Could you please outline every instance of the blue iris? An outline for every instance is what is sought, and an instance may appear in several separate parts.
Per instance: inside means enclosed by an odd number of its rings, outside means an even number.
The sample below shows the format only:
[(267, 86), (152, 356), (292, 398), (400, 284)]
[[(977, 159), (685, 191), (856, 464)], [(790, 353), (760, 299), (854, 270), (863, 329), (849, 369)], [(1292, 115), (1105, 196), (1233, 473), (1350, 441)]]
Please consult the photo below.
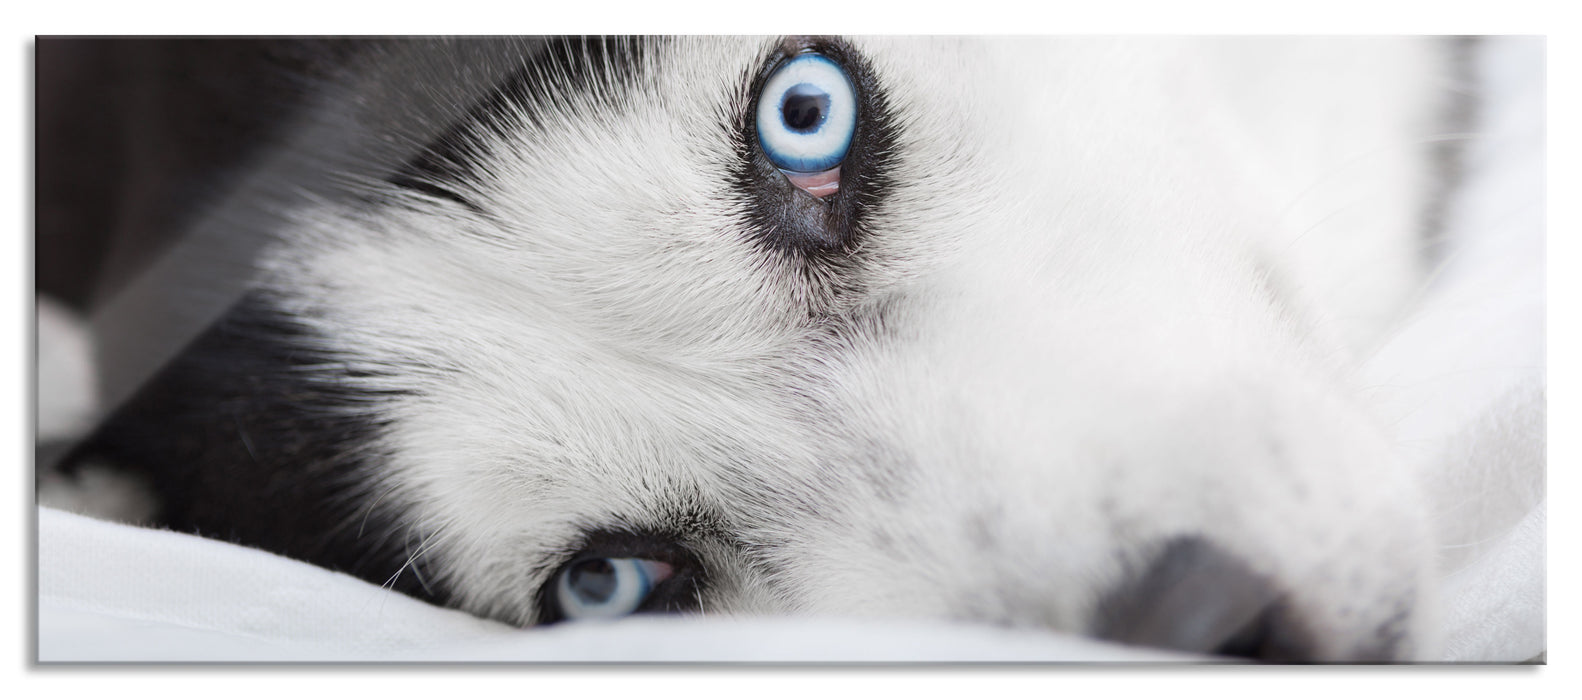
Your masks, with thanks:
[(595, 558), (576, 562), (565, 568), (559, 575), (555, 591), (557, 605), (567, 619), (615, 618), (635, 613), (652, 592), (656, 584), (666, 576), (669, 568), (661, 563), (638, 558)]
[(847, 74), (837, 63), (819, 54), (810, 53), (801, 55), (781, 66), (766, 82), (759, 96), (756, 124), (760, 147), (767, 158), (778, 168), (795, 173), (820, 173), (839, 166), (849, 150), (855, 128), (857, 113), (855, 91)]

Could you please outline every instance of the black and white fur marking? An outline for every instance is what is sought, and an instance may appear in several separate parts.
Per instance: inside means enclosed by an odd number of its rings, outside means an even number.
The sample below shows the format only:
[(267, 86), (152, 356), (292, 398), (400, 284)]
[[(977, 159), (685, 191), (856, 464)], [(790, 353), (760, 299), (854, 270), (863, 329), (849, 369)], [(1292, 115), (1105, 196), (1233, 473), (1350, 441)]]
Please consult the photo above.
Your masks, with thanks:
[[(430, 100), (448, 72), (483, 89), (420, 127), (358, 116), (356, 85), (397, 85), (374, 50), (330, 72), (317, 107), (372, 144), (421, 138), (422, 148), (288, 211), (257, 259), (245, 295), (106, 421), (65, 466), (108, 465), (145, 479), (158, 499), (157, 523), (288, 554), (442, 604), (525, 626), (561, 616), (551, 592), (557, 573), (579, 557), (650, 558), (675, 568), (642, 610), (947, 618), (1070, 631), (1134, 643), (1277, 660), (1382, 661), (1426, 658), (1432, 652), (1430, 543), (1420, 496), (1358, 395), (1351, 371), (1424, 278), (1423, 226), (1437, 187), (1432, 137), (1446, 130), (1451, 44), (1420, 38), (857, 39), (687, 38), (507, 42), (508, 59), (411, 69), (410, 56), (474, 50), (468, 42), (397, 43), (412, 101)], [(752, 118), (760, 86), (779, 61), (810, 50), (839, 62), (858, 92), (859, 120), (837, 194), (818, 200), (792, 187), (758, 149)]]

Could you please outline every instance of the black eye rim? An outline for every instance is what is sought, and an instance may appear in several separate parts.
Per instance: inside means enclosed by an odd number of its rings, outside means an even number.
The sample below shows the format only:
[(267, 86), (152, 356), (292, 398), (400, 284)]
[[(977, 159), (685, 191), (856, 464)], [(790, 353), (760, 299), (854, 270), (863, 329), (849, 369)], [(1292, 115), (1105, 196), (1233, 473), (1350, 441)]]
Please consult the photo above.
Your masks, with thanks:
[[(768, 252), (789, 257), (797, 262), (837, 270), (850, 265), (852, 255), (862, 248), (862, 241), (877, 207), (894, 185), (889, 173), (896, 153), (897, 129), (882, 88), (866, 58), (843, 39), (827, 37), (794, 37), (782, 41), (764, 57), (757, 70), (744, 76), (745, 99), (735, 114), (736, 144), (739, 156), (732, 183), (744, 195), (745, 213), (754, 241)], [(755, 117), (765, 84), (787, 62), (808, 53), (817, 53), (843, 68), (856, 96), (857, 118), (850, 144), (841, 165), (841, 185), (837, 192), (818, 199), (792, 185), (759, 148)]]
[(657, 583), (633, 614), (690, 612), (698, 609), (698, 594), (704, 584), (704, 573), (699, 558), (675, 537), (659, 533), (621, 530), (594, 530), (586, 534), (575, 544), (567, 549), (563, 562), (541, 583), (537, 595), (538, 625), (548, 625), (563, 622), (568, 619), (559, 602), (556, 591), (563, 575), (573, 567), (591, 560), (633, 558), (664, 562), (673, 568), (673, 575)]

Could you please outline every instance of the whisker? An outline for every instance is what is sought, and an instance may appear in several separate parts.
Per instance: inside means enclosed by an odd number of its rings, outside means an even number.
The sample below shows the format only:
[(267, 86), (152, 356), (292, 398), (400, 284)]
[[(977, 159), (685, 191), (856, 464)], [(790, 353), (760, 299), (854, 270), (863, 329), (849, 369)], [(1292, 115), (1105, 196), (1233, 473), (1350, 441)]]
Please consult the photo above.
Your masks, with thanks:
[(357, 539), (363, 536), (367, 522), (371, 514), (382, 500), (391, 493), (396, 490), (397, 485), (393, 484), (375, 498), (364, 510), (357, 533)]
[(418, 577), (419, 583), (423, 582), (415, 566), (416, 561), (436, 545), (435, 539), (445, 532), (445, 528), (441, 527), (436, 529), (423, 538), (416, 549), (409, 550), (410, 554), (401, 567), (385, 581), (382, 587), (392, 591), (395, 582), (401, 574), (409, 569)]

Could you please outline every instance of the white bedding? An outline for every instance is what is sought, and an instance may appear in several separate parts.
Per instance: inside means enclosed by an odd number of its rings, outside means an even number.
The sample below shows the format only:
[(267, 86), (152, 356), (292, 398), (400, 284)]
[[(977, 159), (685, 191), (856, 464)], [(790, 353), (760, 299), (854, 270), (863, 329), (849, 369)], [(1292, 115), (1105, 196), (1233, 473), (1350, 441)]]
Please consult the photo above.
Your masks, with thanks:
[[(274, 555), (196, 537), (105, 522), (48, 508), (38, 509), (38, 657), (40, 661), (245, 661), (459, 660), (526, 661), (1152, 661), (1191, 658), (1060, 635), (945, 624), (895, 621), (657, 618), (522, 631), (419, 602), (349, 577)], [(1366, 368), (1383, 420), (1396, 428), (1398, 443), (1446, 503), (1465, 504), (1443, 516), (1442, 646), (1432, 661), (1524, 661), (1546, 652), (1545, 464), (1543, 40), (1492, 40), (1480, 63), (1487, 77), (1479, 89), (1490, 110), (1468, 153), (1469, 185), (1452, 212), (1448, 263), (1418, 310)], [(48, 325), (40, 315), (41, 400), (61, 355), (48, 350), (70, 334)], [(40, 429), (52, 420), (49, 406), (40, 406)]]

